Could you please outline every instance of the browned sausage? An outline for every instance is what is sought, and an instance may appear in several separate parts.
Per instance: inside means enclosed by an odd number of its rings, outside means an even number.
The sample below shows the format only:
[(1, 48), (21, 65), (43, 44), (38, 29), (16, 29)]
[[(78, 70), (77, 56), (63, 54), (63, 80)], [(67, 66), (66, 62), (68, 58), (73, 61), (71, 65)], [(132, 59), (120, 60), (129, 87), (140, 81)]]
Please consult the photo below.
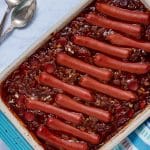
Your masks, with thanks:
[(136, 100), (137, 96), (133, 93), (129, 91), (125, 91), (114, 87), (112, 86), (101, 83), (87, 76), (85, 76), (81, 78), (80, 83), (81, 86), (92, 89), (105, 94), (121, 100), (132, 101)]
[(139, 25), (124, 23), (125, 22), (114, 21), (101, 16), (98, 16), (94, 14), (88, 14), (86, 17), (86, 21), (91, 24), (94, 25), (96, 25), (100, 27), (109, 28), (114, 30), (119, 31), (122, 33), (124, 33), (128, 35), (132, 36), (136, 38), (140, 38), (141, 37), (142, 27)]
[(97, 3), (96, 5), (96, 9), (100, 12), (101, 12), (107, 15), (121, 20), (128, 21), (135, 23), (137, 23), (146, 24), (146, 25), (150, 23), (150, 15), (147, 13), (139, 11), (135, 11), (121, 8), (114, 6), (102, 3)]
[(97, 54), (94, 59), (94, 61), (96, 65), (110, 68), (119, 70), (126, 71), (131, 73), (142, 74), (146, 73), (150, 71), (150, 64), (140, 63), (127, 63), (114, 59), (102, 54)]
[(62, 89), (64, 91), (74, 96), (77, 96), (87, 101), (94, 101), (93, 96), (91, 95), (90, 91), (87, 90), (83, 88), (73, 85), (68, 84), (63, 82), (62, 81), (57, 79), (51, 75), (47, 74), (49, 73), (43, 72), (39, 75), (39, 81), (41, 84), (56, 88)]
[(80, 131), (80, 130), (65, 123), (64, 123), (61, 121), (57, 119), (51, 118), (49, 118), (47, 122), (47, 126), (55, 130), (56, 130), (70, 134), (81, 139), (91, 143), (93, 144), (97, 144), (101, 141), (100, 140), (99, 136), (95, 134), (91, 134), (83, 131)]
[(98, 41), (94, 39), (89, 37), (81, 36), (76, 35), (73, 40), (75, 44), (86, 47), (92, 49), (99, 51), (103, 53), (104, 53), (114, 56), (121, 58), (128, 58), (130, 54), (130, 51), (126, 49), (110, 45), (100, 41)]
[(56, 97), (56, 103), (65, 108), (79, 112), (92, 116), (96, 117), (96, 118), (105, 122), (107, 122), (111, 121), (111, 116), (109, 112), (104, 110), (92, 107), (86, 106), (77, 102), (73, 100), (69, 97), (65, 95), (61, 94), (58, 94)]
[(48, 142), (53, 146), (57, 147), (58, 148), (63, 148), (67, 150), (88, 150), (88, 147), (86, 143), (72, 142), (68, 142), (70, 141), (61, 138), (57, 136), (52, 133), (43, 125), (39, 126), (39, 127), (36, 133), (37, 133), (37, 136), (46, 141), (47, 142)]
[(113, 44), (119, 45), (122, 46), (126, 46), (135, 48), (139, 48), (144, 50), (148, 52), (150, 52), (150, 43), (148, 42), (143, 42), (131, 39), (132, 38), (129, 38), (117, 33), (113, 33), (115, 34), (111, 34), (106, 37), (107, 41), (108, 40)]
[(83, 118), (82, 114), (78, 114), (72, 113), (62, 109), (56, 107), (49, 104), (47, 104), (43, 102), (41, 102), (37, 100), (27, 100), (26, 105), (26, 106), (28, 109), (39, 110), (44, 112), (53, 114), (68, 121), (72, 122), (76, 124), (80, 124), (81, 123)]
[(86, 73), (92, 76), (98, 78), (96, 79), (105, 80), (110, 80), (112, 76), (112, 72), (111, 72), (107, 70), (101, 69), (99, 68), (84, 62), (78, 59), (72, 57), (68, 55), (63, 53), (59, 53), (57, 56), (57, 63), (71, 68), (81, 71), (81, 72)]

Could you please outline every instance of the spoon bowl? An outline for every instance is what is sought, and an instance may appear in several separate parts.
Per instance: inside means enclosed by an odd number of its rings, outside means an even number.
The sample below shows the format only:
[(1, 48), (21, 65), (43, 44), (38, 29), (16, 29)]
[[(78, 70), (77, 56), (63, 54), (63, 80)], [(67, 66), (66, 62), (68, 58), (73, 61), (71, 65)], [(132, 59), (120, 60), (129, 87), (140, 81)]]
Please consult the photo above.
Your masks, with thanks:
[(0, 36), (1, 36), (3, 29), (4, 26), (7, 18), (12, 9), (21, 3), (23, 0), (5, 0), (5, 2), (6, 2), (8, 6), (6, 11), (5, 11), (4, 15), (0, 24)]
[(7, 4), (9, 8), (9, 9), (13, 8), (21, 3), (23, 0), (5, 0), (5, 1)]
[(4, 41), (9, 34), (16, 28), (22, 28), (28, 25), (31, 20), (32, 19), (36, 9), (36, 0), (27, 0), (23, 1), (13, 10), (11, 18), (11, 24), (9, 28), (4, 32), (0, 38), (0, 42), (1, 44), (3, 40)]
[(28, 1), (24, 1), (17, 6), (12, 13), (11, 20), (13, 26), (17, 28), (21, 28), (26, 26), (31, 20), (34, 14), (36, 7), (36, 1), (34, 0), (26, 0)]

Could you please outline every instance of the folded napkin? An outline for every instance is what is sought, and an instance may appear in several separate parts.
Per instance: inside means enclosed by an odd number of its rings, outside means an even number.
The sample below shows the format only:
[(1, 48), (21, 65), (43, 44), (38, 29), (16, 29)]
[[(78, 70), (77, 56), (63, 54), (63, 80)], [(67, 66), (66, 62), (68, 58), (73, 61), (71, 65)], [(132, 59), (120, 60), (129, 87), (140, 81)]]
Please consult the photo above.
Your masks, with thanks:
[[(6, 68), (36, 41), (45, 33), (55, 24), (58, 23), (65, 14), (70, 13), (73, 7), (77, 6), (82, 0), (58, 0), (60, 1), (54, 0), (37, 0), (37, 10), (35, 18), (34, 16), (34, 21), (26, 28), (18, 30), (15, 30), (7, 40), (1, 45), (0, 46), (0, 73)], [(22, 136), (17, 130), (4, 115), (1, 111), (0, 114), (0, 150), (31, 150), (33, 149)], [(150, 119), (149, 119), (134, 132), (125, 139), (117, 146), (112, 150), (146, 150), (150, 150)], [(6, 4), (5, 4), (4, 0), (0, 0), (0, 20), (6, 8)], [(10, 17), (7, 22), (7, 28), (10, 24)]]

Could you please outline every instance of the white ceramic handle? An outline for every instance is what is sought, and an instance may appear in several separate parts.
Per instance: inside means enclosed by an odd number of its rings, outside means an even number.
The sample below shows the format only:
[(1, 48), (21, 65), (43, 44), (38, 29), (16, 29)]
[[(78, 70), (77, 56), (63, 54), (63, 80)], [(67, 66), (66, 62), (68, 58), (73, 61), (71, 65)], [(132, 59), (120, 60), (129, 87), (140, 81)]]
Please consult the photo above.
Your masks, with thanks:
[(150, 10), (150, 0), (141, 0), (141, 1), (145, 6), (146, 8)]

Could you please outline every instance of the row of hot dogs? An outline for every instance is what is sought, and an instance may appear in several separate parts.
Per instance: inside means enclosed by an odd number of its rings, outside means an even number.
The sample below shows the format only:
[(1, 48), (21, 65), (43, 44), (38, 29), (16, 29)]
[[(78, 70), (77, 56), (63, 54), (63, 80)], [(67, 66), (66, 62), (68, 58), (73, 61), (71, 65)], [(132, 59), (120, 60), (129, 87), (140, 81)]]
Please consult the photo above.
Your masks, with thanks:
[[(64, 53), (57, 54), (56, 62), (61, 65), (77, 70), (83, 73), (88, 74), (81, 77), (79, 83), (80, 86), (72, 85), (66, 83), (54, 77), (49, 73), (53, 73), (54, 69), (50, 66), (47, 72), (43, 72), (40, 74), (38, 79), (40, 84), (48, 86), (54, 88), (62, 89), (66, 93), (81, 98), (83, 101), (94, 102), (95, 98), (90, 90), (92, 90), (103, 93), (107, 95), (119, 99), (117, 100), (133, 101), (137, 100), (137, 95), (130, 91), (125, 91), (109, 85), (100, 82), (95, 79), (109, 81), (113, 77), (113, 72), (109, 70), (96, 67), (99, 66), (129, 72), (129, 73), (142, 74), (146, 73), (150, 71), (150, 65), (146, 63), (126, 63), (122, 61), (109, 57), (114, 56), (120, 58), (129, 58), (132, 51), (131, 47), (139, 48), (144, 50), (150, 53), (150, 44), (145, 42), (141, 42), (124, 36), (113, 32), (113, 34), (107, 35), (106, 39), (112, 43), (121, 46), (125, 46), (125, 48), (112, 45), (106, 43), (89, 37), (82, 36), (76, 35), (73, 39), (74, 44), (86, 47), (103, 53), (105, 54), (97, 54), (93, 57), (93, 61), (96, 66), (86, 63), (76, 58), (70, 56)], [(95, 117), (101, 121), (106, 123), (112, 121), (112, 116), (108, 111), (97, 108), (90, 106), (86, 106), (74, 100), (66, 95), (62, 94), (57, 94), (55, 100), (56, 104), (62, 108), (47, 104), (38, 100), (27, 99), (26, 104), (26, 108), (34, 110), (39, 110), (44, 112), (53, 114), (60, 118), (75, 124), (81, 124), (84, 119), (83, 114)], [(150, 20), (149, 14), (143, 12), (139, 12), (128, 10), (105, 4), (101, 4), (97, 3), (96, 8), (97, 10), (103, 13), (119, 20), (128, 21), (128, 23), (118, 21), (114, 21), (110, 19), (97, 15), (93, 14), (88, 14), (85, 18), (88, 23), (101, 27), (108, 28), (112, 29), (136, 38), (141, 38), (142, 26), (137, 24), (130, 24), (133, 23), (137, 23), (148, 24)], [(101, 138), (95, 134), (86, 132), (69, 125), (55, 118), (48, 118), (46, 125), (41, 125), (37, 131), (37, 135), (44, 140), (54, 145), (54, 146), (63, 148), (69, 150), (87, 150), (88, 148), (87, 144), (79, 142), (65, 140), (55, 135), (48, 129), (56, 130), (68, 134), (70, 134), (80, 139), (88, 142), (94, 144), (98, 144)], [(108, 54), (109, 56), (103, 55)], [(75, 111), (75, 113), (70, 111)]]

